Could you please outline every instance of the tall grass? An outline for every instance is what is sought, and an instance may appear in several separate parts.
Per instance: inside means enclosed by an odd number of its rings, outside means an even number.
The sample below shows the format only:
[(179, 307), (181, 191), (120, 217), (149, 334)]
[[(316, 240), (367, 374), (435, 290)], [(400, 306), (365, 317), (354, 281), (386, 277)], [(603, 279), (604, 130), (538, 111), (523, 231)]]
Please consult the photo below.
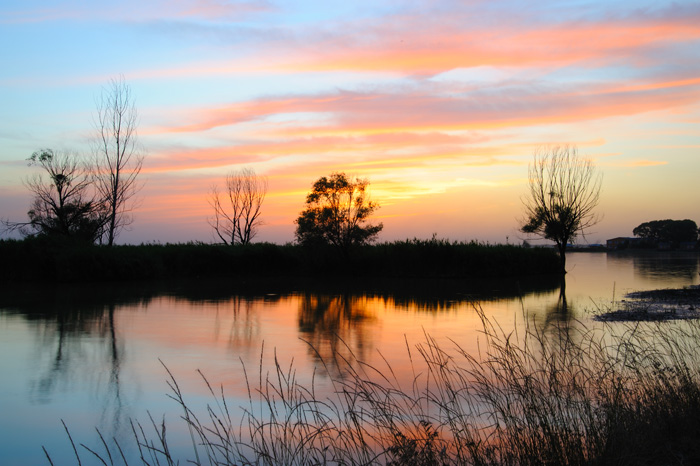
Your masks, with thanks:
[[(213, 400), (202, 413), (190, 408), (174, 377), (168, 371), (171, 396), (180, 407), (182, 419), (192, 434), (192, 453), (188, 461), (200, 465), (316, 465), (327, 464), (362, 465), (379, 464), (402, 465), (579, 465), (698, 464), (700, 457), (700, 326), (697, 322), (644, 324), (600, 324), (604, 327), (566, 326), (544, 332), (532, 323), (522, 333), (504, 331), (477, 309), (483, 321), (483, 343), (478, 354), (470, 354), (455, 342), (446, 349), (426, 334), (424, 343), (406, 347), (411, 362), (412, 374), (395, 374), (388, 359), (385, 366), (374, 367), (352, 358), (332, 362), (345, 368), (344, 374), (333, 377), (331, 394), (316, 393), (316, 382), (300, 383), (292, 364), (284, 366), (279, 359), (269, 371), (261, 365), (253, 378), (247, 374), (249, 402), (243, 407), (229, 406), (223, 388), (213, 386), (202, 376)], [(166, 426), (150, 420), (149, 425), (133, 424), (134, 438), (141, 452), (141, 464), (176, 464), (166, 437)], [(126, 464), (119, 447), (100, 440), (101, 449), (75, 449), (109, 464)]]
[(491, 244), (476, 241), (464, 242), (450, 241), (443, 239), (433, 238), (428, 240), (416, 239), (381, 243), (361, 249), (357, 254), (359, 264), (371, 264), (372, 269), (391, 276), (421, 276), (444, 277), (476, 276), (485, 277), (502, 277), (524, 275), (552, 274), (558, 271), (559, 260), (555, 250), (546, 248), (525, 248), (517, 245)]
[(0, 240), (0, 255), (7, 267), (0, 269), (0, 281), (49, 281), (60, 282), (134, 280), (206, 277), (233, 277), (237, 278), (295, 276), (326, 277), (330, 276), (385, 277), (507, 277), (557, 273), (558, 261), (555, 250), (526, 248), (509, 245), (491, 245), (474, 242), (466, 243), (435, 239), (429, 240), (410, 240), (359, 246), (344, 256), (331, 246), (308, 248), (292, 244), (281, 245), (266, 243), (230, 246), (200, 243), (123, 245), (111, 247), (90, 245), (65, 239), (46, 237), (29, 237), (23, 240)]

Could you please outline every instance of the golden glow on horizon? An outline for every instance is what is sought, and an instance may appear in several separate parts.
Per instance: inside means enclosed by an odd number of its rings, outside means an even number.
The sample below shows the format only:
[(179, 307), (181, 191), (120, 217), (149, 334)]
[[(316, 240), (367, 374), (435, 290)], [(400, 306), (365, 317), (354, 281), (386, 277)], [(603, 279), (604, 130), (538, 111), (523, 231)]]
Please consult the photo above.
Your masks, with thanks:
[[(270, 180), (263, 215), (268, 226), (281, 227), (269, 238), (261, 228), (262, 240), (292, 241), (293, 222), (313, 181), (336, 170), (369, 179), (389, 231), (403, 224), (453, 237), (481, 222), (499, 229), (518, 227), (513, 215), (526, 188), (527, 167), (535, 147), (545, 144), (575, 144), (605, 172), (604, 195), (616, 199), (608, 218), (621, 224), (628, 211), (616, 202), (634, 191), (639, 203), (650, 203), (645, 187), (657, 173), (659, 183), (669, 204), (694, 209), (690, 202), (699, 188), (678, 182), (697, 172), (700, 113), (700, 7), (683, 1), (647, 7), (616, 2), (551, 8), (546, 3), (515, 15), (503, 15), (514, 7), (506, 2), (420, 2), (353, 5), (365, 14), (356, 17), (331, 2), (320, 7), (296, 4), (294, 12), (281, 5), (185, 1), (109, 8), (114, 31), (139, 18), (140, 28), (130, 30), (129, 40), (108, 49), (116, 61), (107, 65), (80, 64), (79, 71), (65, 69), (50, 78), (36, 77), (34, 68), (7, 74), (0, 82), (19, 95), (7, 101), (23, 103), (14, 113), (33, 105), (35, 99), (58, 95), (45, 122), (26, 112), (16, 120), (28, 122), (0, 134), (15, 159), (24, 161), (28, 146), (63, 144), (74, 135), (86, 136), (91, 102), (79, 103), (77, 85), (92, 89), (108, 81), (113, 66), (132, 85), (141, 117), (139, 136), (148, 154), (141, 174), (145, 182), (139, 222), (202, 222), (206, 231), (207, 193), (228, 171), (248, 166)], [(8, 10), (5, 22), (26, 30), (27, 38), (61, 30), (67, 49), (92, 53), (85, 34), (96, 34), (96, 44), (106, 39), (98, 27), (109, 13), (94, 7), (40, 8), (18, 4)], [(27, 62), (40, 63), (46, 51), (27, 40)], [(16, 59), (13, 65), (24, 70), (26, 64)], [(477, 214), (453, 214), (469, 208)], [(79, 129), (72, 120), (88, 122)], [(443, 219), (434, 212), (452, 212)]]

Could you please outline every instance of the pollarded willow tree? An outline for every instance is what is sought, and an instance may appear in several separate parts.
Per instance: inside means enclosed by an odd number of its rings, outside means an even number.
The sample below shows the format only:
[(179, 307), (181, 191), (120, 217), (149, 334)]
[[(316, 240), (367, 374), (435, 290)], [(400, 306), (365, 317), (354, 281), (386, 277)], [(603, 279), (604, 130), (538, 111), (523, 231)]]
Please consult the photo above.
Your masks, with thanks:
[(298, 242), (303, 245), (330, 244), (340, 249), (343, 254), (347, 254), (351, 246), (369, 243), (375, 239), (383, 227), (381, 223), (377, 225), (367, 224), (368, 218), (380, 205), (370, 200), (367, 191), (369, 183), (366, 179), (348, 178), (345, 173), (334, 173), (329, 177), (321, 177), (314, 184), (311, 192), (307, 195), (306, 207), (300, 214), (296, 221), (297, 227), (295, 234)]
[(111, 80), (107, 87), (103, 89), (101, 96), (97, 103), (97, 113), (95, 123), (97, 136), (93, 148), (95, 160), (96, 178), (95, 185), (107, 207), (108, 217), (105, 229), (105, 243), (111, 247), (119, 231), (133, 222), (132, 212), (134, 208), (135, 197), (140, 187), (137, 179), (141, 171), (144, 159), (144, 152), (138, 143), (137, 136), (138, 115), (131, 90), (122, 77)]
[(261, 210), (268, 188), (267, 178), (256, 174), (254, 170), (247, 168), (237, 171), (233, 171), (226, 176), (224, 194), (220, 191), (217, 185), (212, 186), (209, 196), (209, 202), (214, 211), (214, 215), (208, 220), (215, 233), (227, 245), (241, 244), (249, 244), (256, 235), (258, 228), (262, 223), (260, 218)]
[(575, 146), (564, 145), (540, 147), (535, 151), (533, 163), (529, 167), (529, 193), (523, 200), (526, 215), (520, 229), (524, 233), (533, 234), (555, 242), (559, 253), (561, 274), (566, 274), (566, 253), (567, 245), (574, 242), (579, 233), (584, 236), (587, 229), (598, 223), (601, 218), (593, 212), (599, 201), (602, 180), (602, 175), (598, 173), (590, 160), (580, 157)]

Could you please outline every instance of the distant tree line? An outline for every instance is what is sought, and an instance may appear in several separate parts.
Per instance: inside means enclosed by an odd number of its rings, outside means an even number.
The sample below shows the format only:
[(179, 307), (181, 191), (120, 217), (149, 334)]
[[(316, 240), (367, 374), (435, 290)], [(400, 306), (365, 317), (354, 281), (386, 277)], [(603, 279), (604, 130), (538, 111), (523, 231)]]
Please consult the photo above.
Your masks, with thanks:
[(665, 220), (655, 220), (642, 223), (633, 229), (633, 234), (642, 239), (645, 244), (653, 246), (663, 243), (668, 243), (673, 247), (677, 248), (682, 243), (698, 242), (698, 227), (696, 222), (688, 219), (682, 220), (675, 220), (667, 219)]

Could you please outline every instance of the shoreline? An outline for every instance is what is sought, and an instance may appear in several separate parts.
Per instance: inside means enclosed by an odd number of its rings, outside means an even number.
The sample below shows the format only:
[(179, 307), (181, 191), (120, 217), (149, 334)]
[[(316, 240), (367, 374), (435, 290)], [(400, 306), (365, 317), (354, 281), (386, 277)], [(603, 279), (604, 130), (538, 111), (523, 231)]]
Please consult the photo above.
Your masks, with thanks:
[(693, 285), (688, 287), (671, 289), (661, 289), (631, 292), (626, 294), (624, 299), (618, 301), (621, 308), (597, 315), (593, 318), (598, 321), (619, 322), (667, 321), (700, 319), (700, 285)]

